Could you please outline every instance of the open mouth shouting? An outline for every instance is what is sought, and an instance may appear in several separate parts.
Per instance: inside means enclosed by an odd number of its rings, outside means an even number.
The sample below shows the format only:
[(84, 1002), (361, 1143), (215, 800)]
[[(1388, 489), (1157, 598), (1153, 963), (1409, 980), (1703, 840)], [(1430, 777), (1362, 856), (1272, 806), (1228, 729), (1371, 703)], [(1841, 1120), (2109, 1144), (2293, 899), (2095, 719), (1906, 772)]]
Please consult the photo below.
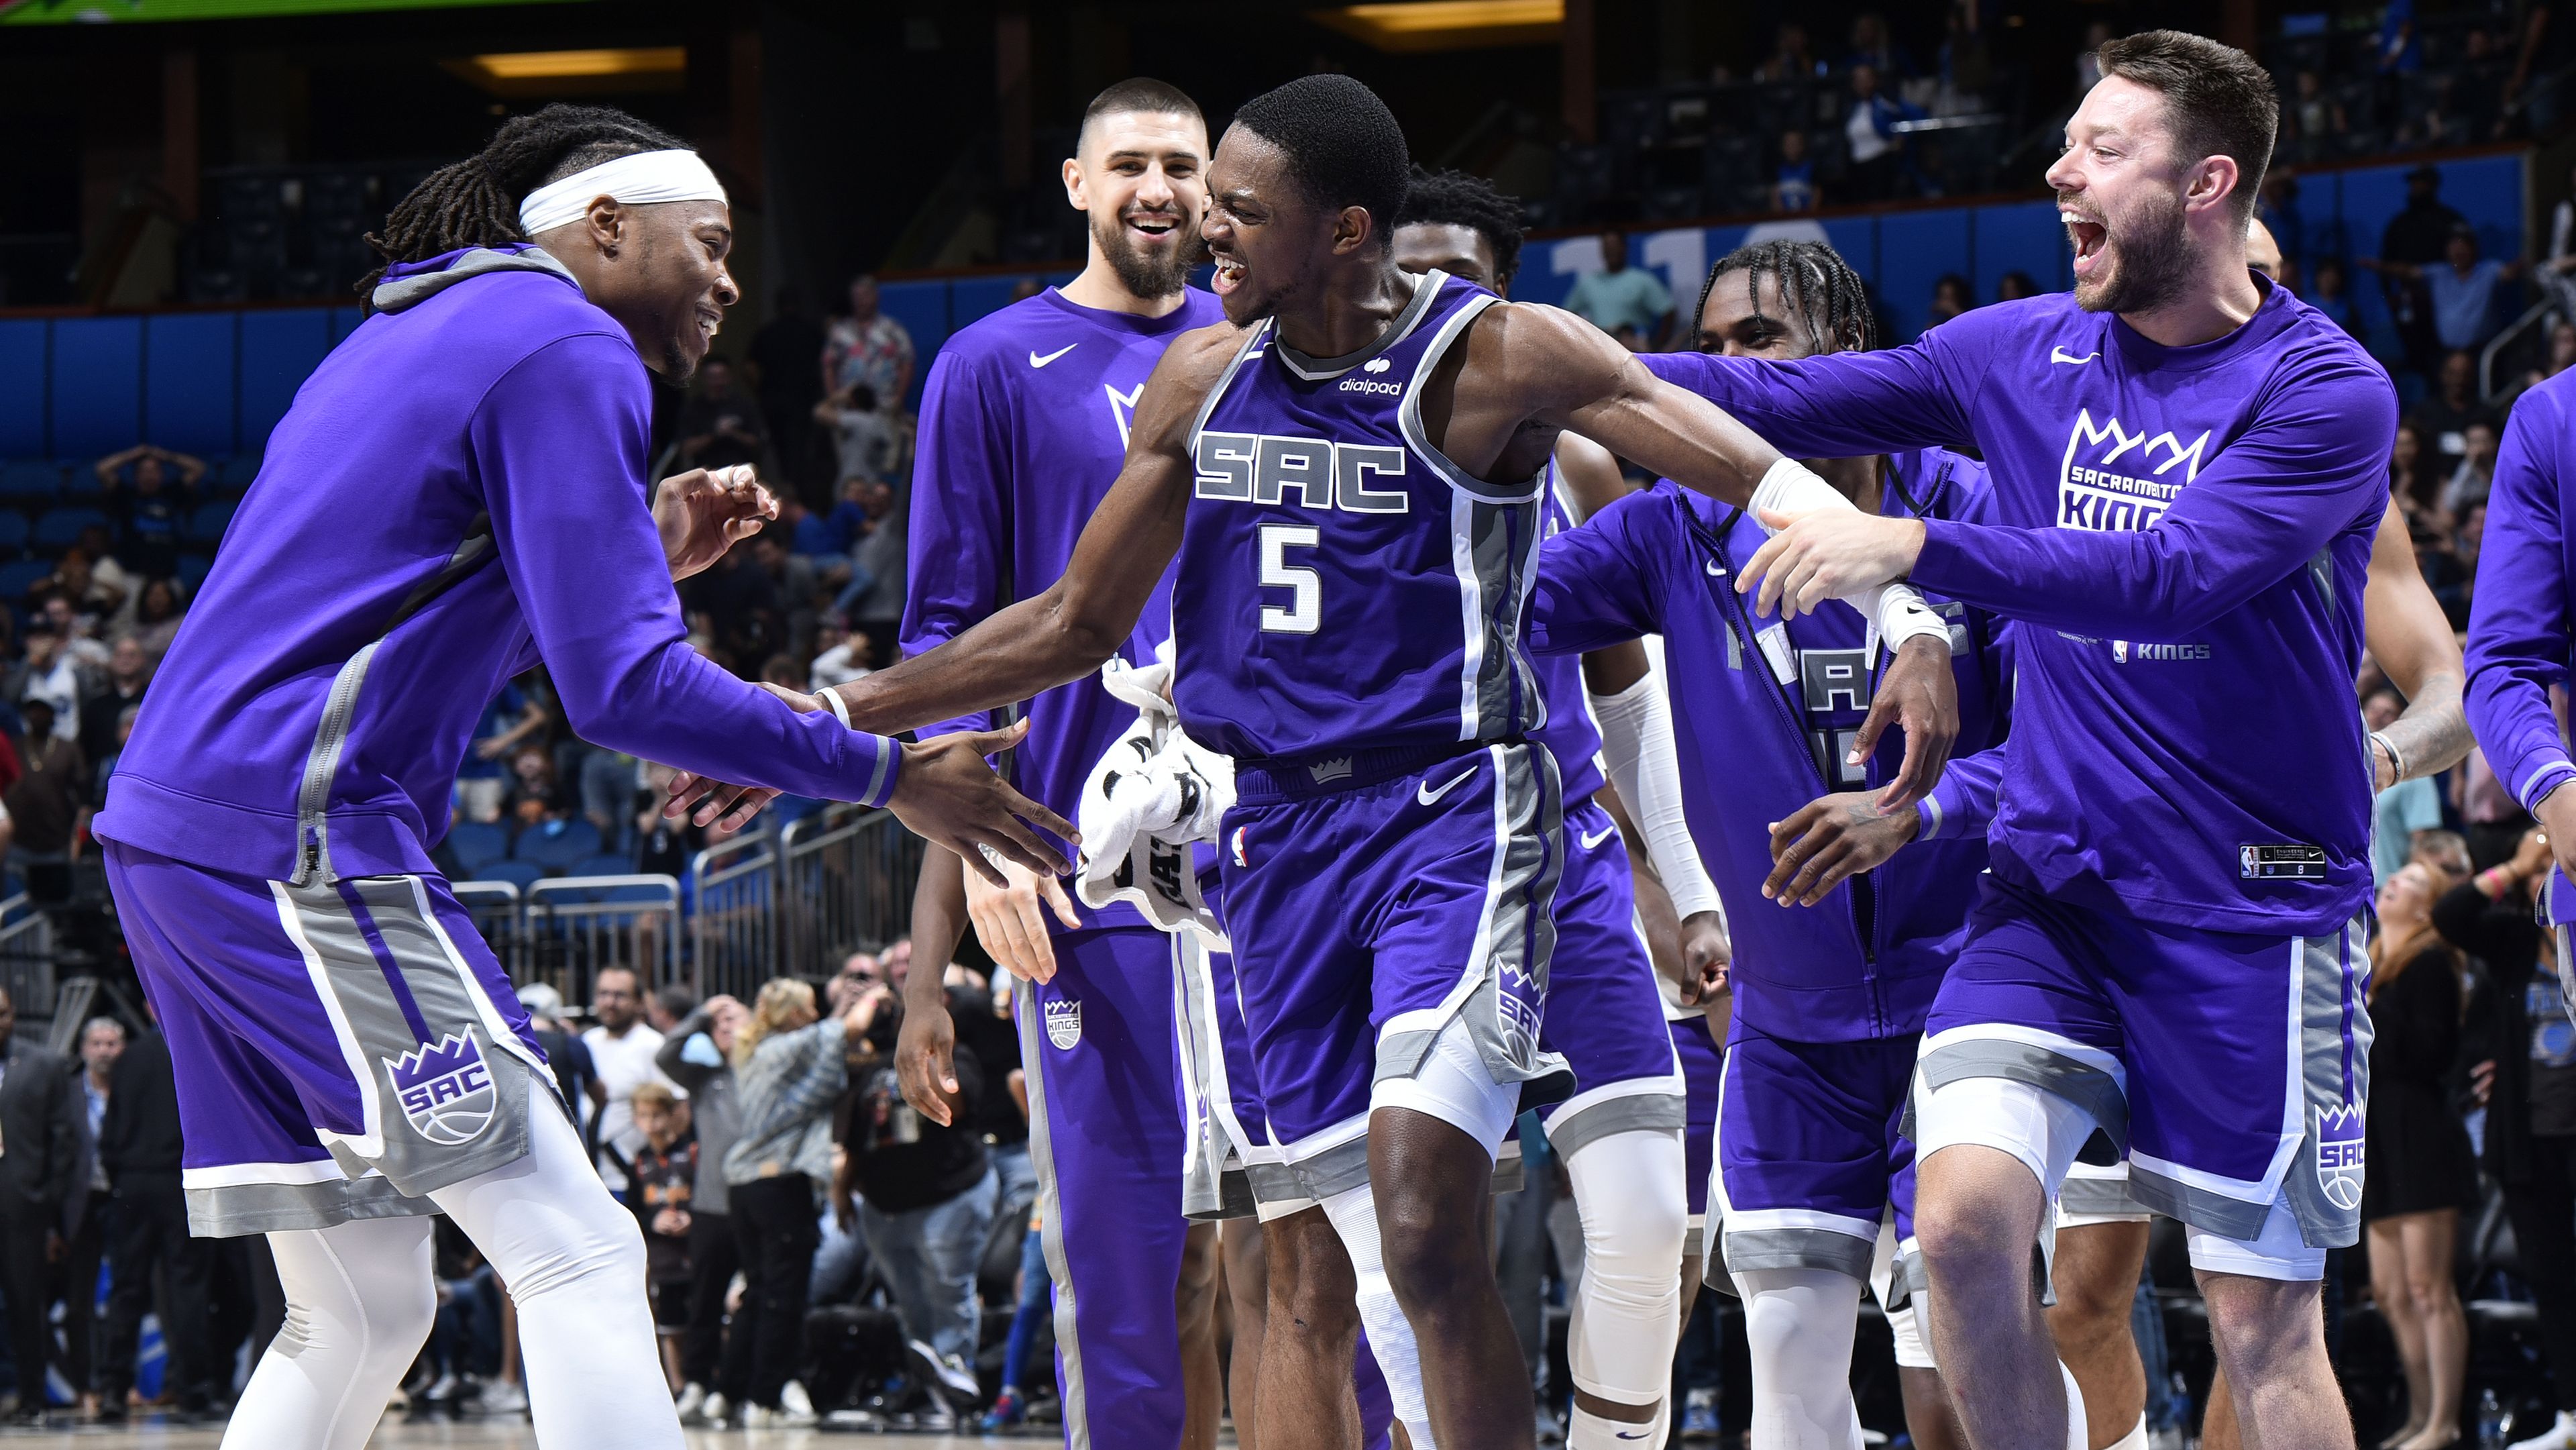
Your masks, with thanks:
[(1224, 254), (1211, 254), (1211, 260), (1215, 268), (1212, 283), (1213, 291), (1220, 296), (1232, 293), (1242, 285), (1245, 275), (1244, 266), (1240, 260)]
[(2107, 227), (2105, 223), (2071, 206), (2061, 205), (2060, 217), (2067, 228), (2074, 249), (2073, 274), (2079, 282), (2089, 280), (2101, 263), (2107, 244)]

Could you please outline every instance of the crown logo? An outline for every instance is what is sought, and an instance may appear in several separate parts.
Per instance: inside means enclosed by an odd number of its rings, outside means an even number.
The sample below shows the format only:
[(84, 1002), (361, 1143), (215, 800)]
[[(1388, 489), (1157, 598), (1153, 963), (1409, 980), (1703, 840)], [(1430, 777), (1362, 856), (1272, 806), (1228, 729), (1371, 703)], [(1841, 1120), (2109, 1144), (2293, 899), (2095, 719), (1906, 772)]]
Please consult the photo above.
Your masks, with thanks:
[(2358, 1210), (2365, 1169), (2365, 1123), (2363, 1109), (2355, 1103), (2318, 1108), (2315, 1144), (2319, 1185), (2326, 1199), (2340, 1210)]
[(435, 1145), (456, 1146), (473, 1140), (489, 1127), (498, 1106), (497, 1091), (476, 1030), (471, 1028), (445, 1034), (436, 1044), (422, 1044), (394, 1058), (381, 1059), (398, 1105), (415, 1131)]

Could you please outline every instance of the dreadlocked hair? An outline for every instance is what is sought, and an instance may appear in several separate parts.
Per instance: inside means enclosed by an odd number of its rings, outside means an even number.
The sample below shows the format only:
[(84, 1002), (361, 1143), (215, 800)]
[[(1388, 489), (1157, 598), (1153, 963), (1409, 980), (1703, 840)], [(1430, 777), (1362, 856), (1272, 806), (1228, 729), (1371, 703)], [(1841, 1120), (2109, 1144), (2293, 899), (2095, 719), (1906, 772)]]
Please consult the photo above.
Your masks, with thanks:
[(1784, 307), (1802, 320), (1821, 351), (1869, 350), (1876, 344), (1875, 316), (1864, 283), (1843, 257), (1827, 243), (1811, 240), (1780, 239), (1741, 247), (1717, 261), (1704, 285), (1692, 321), (1703, 315), (1718, 278), (1737, 272), (1749, 272), (1756, 317), (1760, 317), (1760, 278), (1767, 273), (1775, 278)]
[(1412, 168), (1406, 198), (1397, 215), (1396, 227), (1419, 224), (1463, 226), (1483, 236), (1493, 250), (1497, 273), (1494, 291), (1506, 293), (1517, 268), (1523, 241), (1522, 215), (1517, 202), (1499, 192), (1488, 179), (1453, 170), (1430, 171), (1418, 165)]
[[(688, 149), (681, 140), (616, 109), (556, 103), (506, 122), (481, 153), (433, 172), (391, 209), (382, 231), (364, 237), (386, 264), (424, 261), (451, 251), (528, 241), (519, 224), (519, 204), (535, 189), (620, 156), (659, 150)], [(360, 298), (369, 300), (385, 269), (381, 266), (356, 284)]]

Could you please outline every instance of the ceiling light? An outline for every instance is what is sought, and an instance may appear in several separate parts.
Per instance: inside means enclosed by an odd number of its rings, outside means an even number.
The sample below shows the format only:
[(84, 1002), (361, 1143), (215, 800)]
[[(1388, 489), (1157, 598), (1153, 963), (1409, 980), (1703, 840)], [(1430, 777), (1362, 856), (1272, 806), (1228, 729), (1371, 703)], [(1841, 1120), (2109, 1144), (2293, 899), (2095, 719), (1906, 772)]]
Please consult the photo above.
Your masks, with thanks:
[(558, 94), (570, 91), (633, 91), (679, 89), (685, 82), (687, 54), (684, 46), (613, 48), (486, 54), (445, 62), (447, 69), (483, 89), (502, 95)]
[(1556, 42), (1564, 19), (1564, 0), (1414, 0), (1410, 3), (1366, 3), (1308, 12), (1309, 18), (1388, 52), (1429, 51)]

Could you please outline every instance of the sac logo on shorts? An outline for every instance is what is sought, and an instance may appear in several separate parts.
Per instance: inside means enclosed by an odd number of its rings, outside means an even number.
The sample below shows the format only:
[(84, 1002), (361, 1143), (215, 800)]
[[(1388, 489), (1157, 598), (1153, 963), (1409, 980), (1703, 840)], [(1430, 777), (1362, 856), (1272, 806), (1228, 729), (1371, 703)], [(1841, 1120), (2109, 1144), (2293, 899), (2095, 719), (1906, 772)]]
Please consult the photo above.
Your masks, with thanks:
[(2356, 1210), (2361, 1202), (2365, 1162), (2365, 1126), (2362, 1108), (2349, 1104), (2319, 1110), (2317, 1130), (2317, 1171), (2322, 1191), (2329, 1202), (2344, 1210)]
[(423, 1139), (444, 1146), (457, 1146), (475, 1139), (490, 1125), (498, 1106), (497, 1091), (474, 1027), (446, 1034), (435, 1046), (424, 1045), (393, 1059), (381, 1059), (406, 1118)]
[(1081, 1003), (1073, 999), (1051, 999), (1044, 1004), (1044, 1022), (1049, 1041), (1059, 1050), (1069, 1051), (1079, 1044), (1082, 1034)]

